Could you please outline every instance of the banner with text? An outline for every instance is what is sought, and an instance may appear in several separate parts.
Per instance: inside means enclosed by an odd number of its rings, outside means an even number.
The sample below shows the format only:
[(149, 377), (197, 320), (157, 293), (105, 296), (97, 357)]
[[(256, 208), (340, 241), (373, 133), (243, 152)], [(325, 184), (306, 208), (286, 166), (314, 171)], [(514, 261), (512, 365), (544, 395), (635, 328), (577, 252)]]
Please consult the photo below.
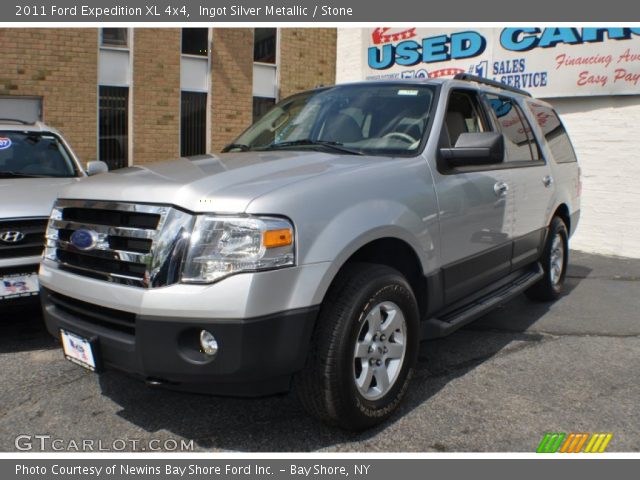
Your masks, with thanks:
[(366, 64), (365, 79), (420, 78), (451, 77), (459, 73), (469, 73), (499, 81), (512, 86), (530, 91), (536, 97), (640, 94), (640, 28), (518, 28), (470, 29), (395, 28), (379, 27), (366, 30), (364, 45)]

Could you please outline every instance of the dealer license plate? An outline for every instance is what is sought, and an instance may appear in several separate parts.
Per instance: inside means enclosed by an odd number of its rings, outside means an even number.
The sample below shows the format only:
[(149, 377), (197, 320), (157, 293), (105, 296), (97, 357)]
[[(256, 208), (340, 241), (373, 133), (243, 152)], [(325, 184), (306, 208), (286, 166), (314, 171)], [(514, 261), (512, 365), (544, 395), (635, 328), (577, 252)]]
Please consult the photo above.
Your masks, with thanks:
[(3, 276), (0, 276), (0, 300), (6, 300), (16, 298), (27, 297), (37, 295), (39, 291), (39, 285), (37, 273), (32, 273), (28, 274), (15, 274)]
[(70, 332), (61, 329), (60, 332), (65, 357), (72, 362), (77, 364), (92, 371), (96, 371), (96, 362), (91, 341), (85, 338)]

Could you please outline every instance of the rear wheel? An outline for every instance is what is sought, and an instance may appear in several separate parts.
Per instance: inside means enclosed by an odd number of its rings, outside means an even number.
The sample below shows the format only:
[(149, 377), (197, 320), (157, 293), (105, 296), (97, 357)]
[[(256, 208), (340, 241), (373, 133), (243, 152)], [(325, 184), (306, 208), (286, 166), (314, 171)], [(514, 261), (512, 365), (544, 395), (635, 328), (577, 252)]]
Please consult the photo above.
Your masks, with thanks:
[(554, 217), (551, 223), (541, 259), (544, 275), (540, 281), (524, 292), (528, 297), (534, 300), (543, 301), (549, 301), (557, 299), (562, 292), (564, 284), (568, 262), (568, 234), (566, 226), (563, 220), (558, 217)]
[(321, 308), (305, 369), (297, 375), (294, 387), (305, 409), (321, 420), (351, 430), (361, 430), (382, 422), (392, 414), (402, 400), (412, 375), (418, 352), (418, 308), (413, 292), (407, 281), (398, 271), (386, 266), (367, 264), (348, 265), (329, 291)]

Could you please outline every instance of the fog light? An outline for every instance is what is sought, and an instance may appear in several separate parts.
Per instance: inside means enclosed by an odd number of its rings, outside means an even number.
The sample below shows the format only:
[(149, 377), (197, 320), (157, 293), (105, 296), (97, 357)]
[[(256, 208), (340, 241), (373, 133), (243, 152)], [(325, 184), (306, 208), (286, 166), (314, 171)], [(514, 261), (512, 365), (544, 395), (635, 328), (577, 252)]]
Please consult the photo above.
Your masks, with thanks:
[(202, 330), (200, 333), (200, 345), (203, 352), (207, 355), (212, 356), (216, 355), (218, 348), (218, 343), (214, 336), (210, 332), (206, 330)]

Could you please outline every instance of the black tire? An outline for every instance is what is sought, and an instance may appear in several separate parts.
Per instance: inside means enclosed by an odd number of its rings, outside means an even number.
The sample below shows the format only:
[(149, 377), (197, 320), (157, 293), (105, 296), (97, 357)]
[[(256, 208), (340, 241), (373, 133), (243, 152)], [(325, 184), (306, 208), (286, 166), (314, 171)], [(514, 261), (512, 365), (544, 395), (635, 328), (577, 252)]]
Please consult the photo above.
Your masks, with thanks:
[[(305, 368), (294, 378), (294, 388), (304, 408), (312, 415), (325, 422), (350, 430), (362, 430), (385, 421), (398, 406), (405, 394), (417, 359), (419, 343), (419, 317), (417, 303), (410, 285), (398, 271), (387, 266), (362, 263), (354, 263), (345, 267), (328, 292), (321, 307)], [(379, 398), (369, 400), (357, 389), (355, 376), (359, 365), (365, 365), (363, 360), (354, 358), (357, 343), (363, 341), (364, 322), (370, 323), (368, 315), (378, 306), (382, 317), (388, 318), (382, 306), (398, 306), (404, 318), (404, 333), (398, 333), (404, 346), (404, 354), (395, 371), (395, 381), (390, 381), (388, 391)], [(389, 366), (389, 360), (382, 360), (371, 367), (373, 371), (379, 371), (381, 363)], [(395, 342), (397, 329), (386, 340)], [(380, 335), (377, 340), (385, 340), (384, 335)], [(369, 384), (376, 387), (376, 379)], [(375, 352), (382, 352), (381, 348), (376, 348)]]
[[(554, 217), (550, 225), (545, 245), (540, 261), (543, 267), (544, 275), (540, 281), (525, 291), (528, 298), (537, 301), (551, 301), (557, 299), (562, 293), (565, 279), (569, 256), (567, 227), (562, 219), (558, 217)], [(562, 270), (556, 282), (552, 273), (553, 265), (552, 267), (553, 244), (557, 236), (560, 240), (560, 244), (563, 250), (562, 265)]]

